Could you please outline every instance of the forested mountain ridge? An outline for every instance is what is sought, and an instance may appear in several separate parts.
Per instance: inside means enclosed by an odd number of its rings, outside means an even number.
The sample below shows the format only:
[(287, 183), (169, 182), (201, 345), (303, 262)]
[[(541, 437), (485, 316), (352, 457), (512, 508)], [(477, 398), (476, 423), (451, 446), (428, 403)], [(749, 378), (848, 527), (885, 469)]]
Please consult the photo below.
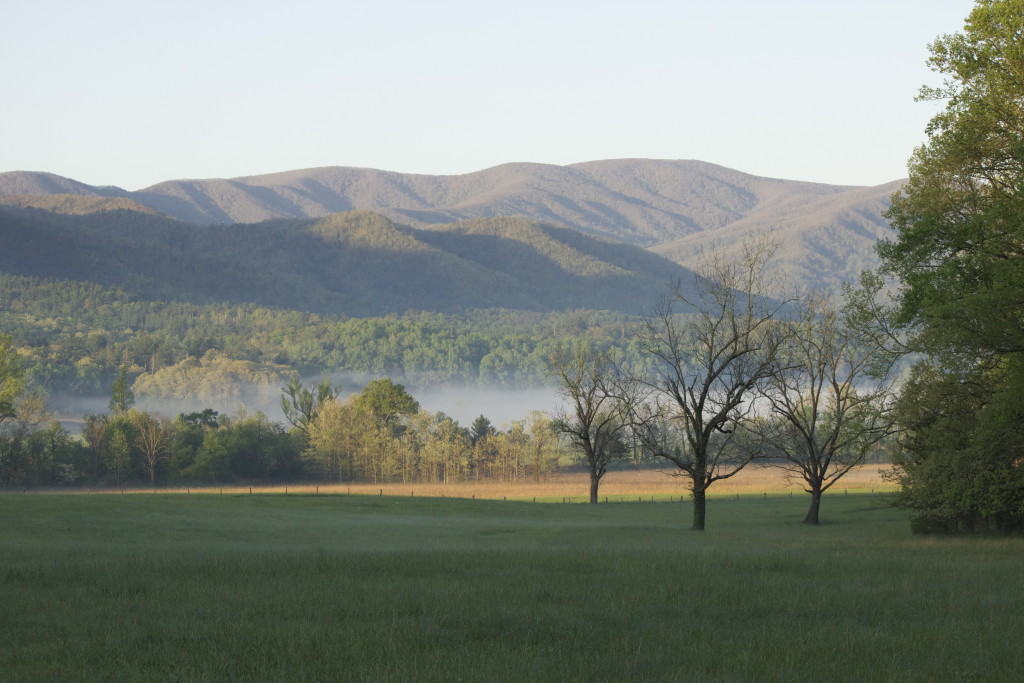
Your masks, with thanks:
[(13, 195), (0, 197), (0, 205), (22, 208), (33, 208), (59, 214), (78, 215), (108, 212), (123, 210), (156, 215), (158, 212), (131, 199), (124, 197), (113, 197), (68, 193), (54, 193), (52, 194), (35, 194)]
[[(785, 218), (785, 209), (835, 200), (847, 204), (863, 188), (758, 177), (713, 164), (690, 160), (621, 159), (588, 162), (564, 166), (515, 162), (471, 173), (447, 176), (410, 174), (362, 168), (326, 167), (230, 179), (172, 180), (133, 192), (114, 187), (95, 187), (50, 174), (22, 172), (0, 173), (0, 196), (65, 193), (128, 198), (173, 218), (200, 224), (252, 222), (281, 218), (310, 218), (353, 209), (373, 210), (403, 224), (422, 226), (475, 218), (516, 215), (552, 225), (571, 228), (648, 247), (702, 233), (712, 233), (741, 220)], [(878, 213), (870, 203), (864, 210)]]
[(747, 216), (711, 233), (697, 233), (653, 247), (651, 251), (687, 267), (698, 267), (710, 252), (714, 252), (727, 258), (739, 254), (745, 242), (763, 235), (769, 236), (777, 248), (772, 267), (789, 282), (810, 289), (823, 289), (838, 292), (842, 283), (855, 282), (862, 271), (876, 267), (878, 263), (875, 246), (880, 239), (893, 236), (892, 229), (883, 214), (889, 205), (891, 196), (903, 185), (901, 180), (879, 186), (850, 190), (839, 194), (810, 200), (790, 200)]
[(0, 206), (0, 271), (17, 275), (88, 282), (119, 288), (140, 299), (208, 303), (250, 304), (334, 315), (381, 315), (412, 310), (443, 311), (490, 308), (544, 311), (582, 309), (602, 309), (636, 313), (646, 310), (671, 281), (693, 284), (695, 275), (678, 265), (636, 247), (587, 236), (573, 230), (536, 224), (521, 218), (480, 219), (426, 230), (399, 225), (380, 215), (361, 211), (338, 213), (318, 219), (200, 227), (155, 215), (121, 209), (70, 215), (36, 209)]

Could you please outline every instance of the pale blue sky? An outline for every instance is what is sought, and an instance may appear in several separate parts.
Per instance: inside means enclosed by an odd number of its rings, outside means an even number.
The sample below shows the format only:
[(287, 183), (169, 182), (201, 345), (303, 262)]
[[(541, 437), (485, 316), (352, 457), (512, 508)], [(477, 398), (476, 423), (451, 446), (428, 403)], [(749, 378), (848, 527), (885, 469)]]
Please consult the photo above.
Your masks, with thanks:
[(463, 173), (511, 161), (563, 163), (622, 157), (701, 159), (761, 175), (847, 184), (876, 184), (904, 176), (906, 161), (937, 105), (913, 102), (918, 86), (938, 80), (926, 67), (927, 44), (938, 35), (959, 30), (974, 3), (968, 0), (687, 0), (500, 2), (376, 0), (248, 2), (0, 0), (4, 29), (0, 53), (0, 170), (46, 170), (94, 184), (115, 184), (133, 190), (168, 178), (226, 177), (326, 165), (362, 166), (421, 173)]

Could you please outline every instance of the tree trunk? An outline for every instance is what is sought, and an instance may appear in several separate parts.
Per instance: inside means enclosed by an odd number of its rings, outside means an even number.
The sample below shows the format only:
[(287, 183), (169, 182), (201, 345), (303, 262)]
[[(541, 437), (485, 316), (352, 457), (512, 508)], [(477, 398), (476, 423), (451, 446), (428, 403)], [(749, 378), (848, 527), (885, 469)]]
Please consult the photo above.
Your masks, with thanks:
[(704, 488), (699, 489), (695, 486), (693, 492), (693, 521), (691, 529), (697, 531), (704, 531), (705, 527), (706, 505), (706, 493)]
[(590, 495), (589, 504), (598, 504), (598, 493), (600, 480), (600, 476), (595, 472), (591, 470), (590, 477)]
[(812, 497), (810, 506), (804, 520), (804, 523), (816, 525), (819, 523), (819, 512), (822, 494), (821, 488), (813, 485), (811, 495)]

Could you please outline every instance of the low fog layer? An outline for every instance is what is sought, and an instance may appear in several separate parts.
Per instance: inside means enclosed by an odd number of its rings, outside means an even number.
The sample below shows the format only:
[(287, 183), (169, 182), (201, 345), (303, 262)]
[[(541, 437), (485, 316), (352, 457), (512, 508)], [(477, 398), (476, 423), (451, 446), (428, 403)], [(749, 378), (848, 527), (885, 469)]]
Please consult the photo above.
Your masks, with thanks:
[(559, 392), (553, 388), (545, 388), (518, 390), (510, 390), (458, 387), (438, 387), (430, 390), (412, 390), (413, 395), (420, 401), (422, 407), (431, 412), (442, 412), (455, 419), (464, 426), (468, 426), (478, 415), (483, 414), (496, 426), (504, 427), (515, 421), (524, 419), (532, 411), (554, 412), (560, 404)]
[[(558, 390), (551, 388), (512, 390), (459, 386), (438, 386), (423, 388), (410, 384), (405, 387), (420, 403), (422, 408), (430, 412), (443, 412), (466, 427), (479, 415), (484, 414), (495, 426), (506, 427), (515, 421), (524, 419), (533, 411), (554, 412), (560, 404)], [(210, 408), (227, 415), (236, 415), (243, 411), (250, 414), (261, 411), (272, 420), (284, 423), (284, 418), (280, 405), (280, 393), (263, 392), (246, 392), (244, 400), (156, 400), (143, 397), (136, 401), (135, 408), (172, 419), (179, 414)], [(51, 397), (50, 403), (54, 413), (74, 432), (79, 431), (80, 419), (86, 414), (102, 414), (108, 412), (109, 397), (80, 397), (59, 395)], [(358, 391), (351, 382), (334, 382), (342, 388), (342, 398)], [(307, 378), (306, 385), (315, 381)]]

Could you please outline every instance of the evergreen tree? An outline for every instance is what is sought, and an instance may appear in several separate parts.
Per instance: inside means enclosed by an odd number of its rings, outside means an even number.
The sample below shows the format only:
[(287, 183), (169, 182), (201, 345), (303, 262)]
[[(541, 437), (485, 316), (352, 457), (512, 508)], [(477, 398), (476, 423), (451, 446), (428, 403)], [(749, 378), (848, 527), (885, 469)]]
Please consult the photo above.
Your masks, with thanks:
[(470, 429), (470, 442), (473, 447), (483, 438), (494, 434), (495, 430), (490, 420), (482, 414), (473, 420)]
[(112, 390), (112, 394), (109, 406), (110, 410), (118, 415), (126, 413), (134, 403), (134, 395), (128, 383), (127, 368), (122, 364), (115, 379)]

